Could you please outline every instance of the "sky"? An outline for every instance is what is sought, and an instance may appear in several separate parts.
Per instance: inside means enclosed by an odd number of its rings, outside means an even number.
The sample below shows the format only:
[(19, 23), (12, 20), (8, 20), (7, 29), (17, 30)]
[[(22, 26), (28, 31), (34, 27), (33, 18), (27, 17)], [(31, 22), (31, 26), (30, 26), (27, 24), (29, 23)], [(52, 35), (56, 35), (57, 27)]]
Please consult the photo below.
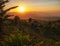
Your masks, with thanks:
[[(60, 0), (10, 0), (9, 3), (5, 4), (8, 5), (4, 8), (6, 9), (13, 6), (22, 6), (26, 8), (26, 11), (38, 11), (43, 12), (41, 11), (45, 12), (44, 11), (46, 12), (51, 11), (60, 11)], [(12, 11), (14, 11), (13, 9)], [(15, 10), (16, 12), (16, 9)]]

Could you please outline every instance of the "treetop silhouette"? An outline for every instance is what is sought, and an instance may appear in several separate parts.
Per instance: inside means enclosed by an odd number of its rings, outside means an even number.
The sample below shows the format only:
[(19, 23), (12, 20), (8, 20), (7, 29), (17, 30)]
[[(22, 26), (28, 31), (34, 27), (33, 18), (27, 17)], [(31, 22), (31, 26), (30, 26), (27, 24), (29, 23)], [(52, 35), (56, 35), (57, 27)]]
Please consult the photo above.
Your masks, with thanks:
[(4, 16), (8, 11), (17, 7), (19, 6), (14, 6), (5, 10), (3, 10), (5, 6), (5, 4), (9, 2), (9, 0), (0, 0), (0, 18), (4, 18)]

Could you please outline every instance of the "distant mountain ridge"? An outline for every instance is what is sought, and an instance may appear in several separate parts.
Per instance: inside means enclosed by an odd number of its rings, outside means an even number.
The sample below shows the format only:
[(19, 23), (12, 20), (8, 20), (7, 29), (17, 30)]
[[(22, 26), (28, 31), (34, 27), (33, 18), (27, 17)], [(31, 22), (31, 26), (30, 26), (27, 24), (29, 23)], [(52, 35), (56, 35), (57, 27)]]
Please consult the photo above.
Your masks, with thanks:
[(51, 13), (39, 12), (27, 12), (23, 13), (15, 12), (11, 12), (6, 14), (17, 16), (18, 16), (22, 19), (27, 19), (31, 18), (39, 20), (55, 20), (60, 19), (60, 14), (57, 13), (53, 14), (55, 13)]

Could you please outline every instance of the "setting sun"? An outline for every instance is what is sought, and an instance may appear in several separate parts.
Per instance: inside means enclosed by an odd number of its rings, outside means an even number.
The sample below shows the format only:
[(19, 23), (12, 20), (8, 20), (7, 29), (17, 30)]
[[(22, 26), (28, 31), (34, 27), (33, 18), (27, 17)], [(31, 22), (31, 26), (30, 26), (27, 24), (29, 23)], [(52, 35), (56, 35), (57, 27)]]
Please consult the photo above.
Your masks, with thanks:
[(18, 8), (19, 12), (24, 12), (25, 10), (25, 8), (24, 7), (20, 7)]

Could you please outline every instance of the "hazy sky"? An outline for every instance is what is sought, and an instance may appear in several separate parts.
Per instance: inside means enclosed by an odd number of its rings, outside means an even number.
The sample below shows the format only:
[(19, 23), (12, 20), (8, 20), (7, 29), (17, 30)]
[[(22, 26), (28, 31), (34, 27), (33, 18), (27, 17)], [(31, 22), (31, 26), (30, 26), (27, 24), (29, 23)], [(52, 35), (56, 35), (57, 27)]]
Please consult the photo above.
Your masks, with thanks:
[(10, 0), (10, 2), (6, 4), (8, 5), (5, 7), (11, 7), (16, 5), (20, 6), (18, 5), (26, 7), (28, 10), (29, 11), (60, 11), (60, 0)]

